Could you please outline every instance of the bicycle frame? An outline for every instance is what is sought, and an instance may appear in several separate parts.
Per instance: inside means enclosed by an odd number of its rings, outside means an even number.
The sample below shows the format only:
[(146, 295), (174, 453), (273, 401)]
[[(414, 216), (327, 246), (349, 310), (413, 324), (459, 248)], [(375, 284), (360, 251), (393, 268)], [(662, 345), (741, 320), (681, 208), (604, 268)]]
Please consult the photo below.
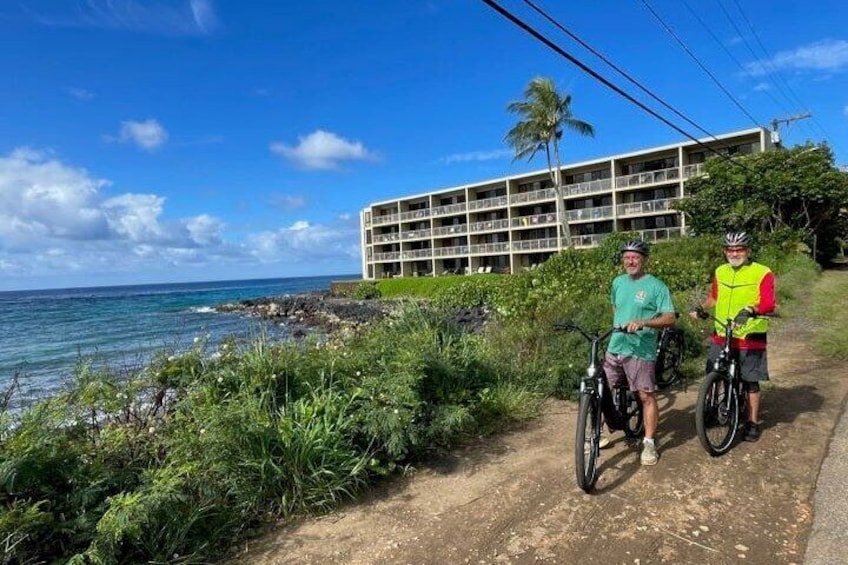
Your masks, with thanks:
[(585, 338), (590, 344), (589, 358), (585, 374), (581, 379), (579, 391), (580, 395), (591, 394), (597, 396), (604, 417), (607, 423), (612, 425), (616, 429), (626, 429), (623, 416), (613, 397), (612, 391), (602, 367), (599, 362), (600, 345), (613, 333), (617, 331), (623, 331), (615, 326), (603, 333), (590, 334), (575, 324), (554, 324), (554, 328), (558, 330), (577, 332)]

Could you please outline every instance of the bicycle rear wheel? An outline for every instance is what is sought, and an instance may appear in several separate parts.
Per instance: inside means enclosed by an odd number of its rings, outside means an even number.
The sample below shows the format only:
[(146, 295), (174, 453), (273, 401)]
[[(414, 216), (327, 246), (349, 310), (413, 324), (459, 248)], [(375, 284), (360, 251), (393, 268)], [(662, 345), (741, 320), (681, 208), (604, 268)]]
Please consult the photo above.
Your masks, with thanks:
[(625, 435), (630, 438), (638, 437), (644, 432), (644, 423), (641, 400), (638, 392), (629, 391), (626, 387), (621, 387), (615, 390), (618, 395), (618, 406), (623, 418)]
[(730, 448), (736, 435), (739, 419), (739, 404), (737, 394), (728, 375), (717, 372), (711, 372), (704, 378), (699, 391), (696, 409), (696, 428), (699, 439), (705, 450), (712, 456), (717, 456), (727, 452)]
[(684, 351), (683, 332), (678, 329), (670, 329), (663, 335), (663, 339), (660, 346), (655, 365), (655, 371), (657, 386), (661, 388), (666, 388), (675, 382), (680, 377), (680, 368), (682, 364)]
[(599, 454), (599, 447), (601, 419), (601, 414), (599, 400), (595, 394), (583, 393), (580, 397), (576, 430), (575, 447), (575, 461), (576, 475), (578, 486), (587, 493), (593, 488), (597, 477), (597, 462)]

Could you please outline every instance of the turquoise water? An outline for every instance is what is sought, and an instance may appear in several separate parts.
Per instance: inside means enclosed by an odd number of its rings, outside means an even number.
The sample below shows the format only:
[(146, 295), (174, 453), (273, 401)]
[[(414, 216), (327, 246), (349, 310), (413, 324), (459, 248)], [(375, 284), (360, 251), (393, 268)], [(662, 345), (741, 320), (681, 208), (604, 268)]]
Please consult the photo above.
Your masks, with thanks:
[(285, 327), (235, 313), (217, 313), (214, 306), (247, 299), (330, 289), (330, 281), (356, 277), (316, 277), (82, 288), (54, 290), (0, 292), (0, 394), (17, 374), (21, 389), (17, 399), (29, 399), (48, 395), (59, 389), (69, 378), (80, 359), (90, 359), (98, 366), (134, 368), (144, 363), (157, 351), (186, 351), (199, 336), (214, 345), (227, 335), (240, 339), (251, 339), (263, 332), (272, 337), (285, 337)]

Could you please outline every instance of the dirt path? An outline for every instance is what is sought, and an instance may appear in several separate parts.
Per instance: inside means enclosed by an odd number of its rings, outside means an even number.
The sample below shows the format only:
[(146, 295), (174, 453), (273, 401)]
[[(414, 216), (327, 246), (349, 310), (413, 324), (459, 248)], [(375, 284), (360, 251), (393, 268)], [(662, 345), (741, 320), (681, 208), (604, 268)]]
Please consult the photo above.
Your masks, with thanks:
[(575, 563), (622, 564), (675, 563), (801, 563), (811, 526), (814, 487), (832, 430), (848, 393), (847, 369), (841, 364), (814, 357), (807, 346), (813, 329), (801, 319), (784, 319), (775, 324), (770, 352), (772, 383), (763, 396), (764, 434), (758, 443), (740, 443), (726, 456), (711, 459), (701, 448), (694, 431), (694, 406), (698, 382), (660, 394), (659, 464), (649, 469), (639, 466), (638, 450), (617, 436), (612, 448), (603, 451), (596, 493), (586, 496), (575, 484), (573, 464), (574, 403), (551, 401), (541, 419), (518, 431), (456, 450), (451, 456), (383, 488), (365, 500), (318, 519), (306, 520), (284, 527), (246, 547), (240, 562), (264, 564), (334, 563), (357, 564), (388, 563)]

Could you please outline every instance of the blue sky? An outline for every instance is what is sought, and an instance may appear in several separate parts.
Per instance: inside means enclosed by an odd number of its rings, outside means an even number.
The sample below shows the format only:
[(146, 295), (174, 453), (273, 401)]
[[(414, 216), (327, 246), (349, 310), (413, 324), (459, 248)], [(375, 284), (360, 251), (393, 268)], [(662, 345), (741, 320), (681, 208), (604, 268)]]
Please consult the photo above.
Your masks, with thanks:
[[(480, 0), (334, 1), (291, 2), (214, 0), (4, 0), (0, 5), (0, 33), (4, 39), (0, 96), (0, 290), (356, 273), (360, 270), (359, 210), (370, 202), (545, 168), (544, 161), (514, 162), (502, 139), (516, 119), (505, 110), (535, 75), (548, 77), (573, 96), (573, 114), (595, 126), (595, 138), (566, 137), (562, 157), (566, 163), (682, 141), (685, 137), (617, 95), (501, 17)], [(840, 164), (848, 164), (848, 1), (824, 0), (810, 7), (791, 0), (637, 0), (568, 3), (538, 0), (553, 17), (712, 135), (739, 130), (809, 111), (814, 117), (780, 126), (786, 144), (828, 141)], [(705, 135), (645, 96), (518, 0), (500, 0), (501, 4), (597, 71), (699, 138)]]

